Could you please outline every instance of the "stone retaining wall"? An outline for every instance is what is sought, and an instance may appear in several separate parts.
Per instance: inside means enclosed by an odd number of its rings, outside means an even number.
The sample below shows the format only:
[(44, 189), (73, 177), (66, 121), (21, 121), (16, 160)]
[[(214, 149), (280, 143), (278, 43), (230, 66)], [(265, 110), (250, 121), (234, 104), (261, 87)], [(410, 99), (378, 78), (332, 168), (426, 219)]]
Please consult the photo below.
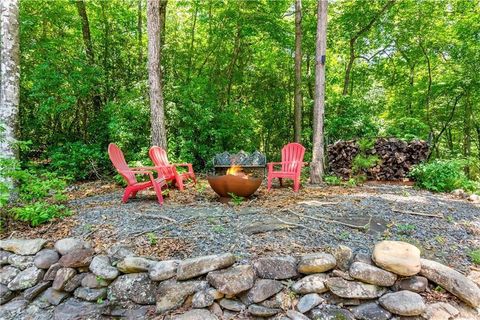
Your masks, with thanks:
[(459, 319), (468, 320), (479, 319), (480, 289), (478, 283), (456, 271), (435, 261), (421, 259), (418, 248), (404, 242), (384, 241), (374, 246), (372, 255), (353, 254), (351, 248), (339, 246), (333, 254), (321, 252), (298, 257), (284, 256), (262, 257), (243, 264), (231, 253), (181, 260), (158, 261), (142, 257), (135, 257), (128, 249), (120, 247), (113, 248), (105, 255), (96, 255), (86, 242), (78, 239), (68, 238), (57, 241), (53, 248), (45, 249), (46, 240), (0, 240), (0, 319), (144, 319), (208, 320), (213, 319), (279, 319), (288, 320), (319, 319), (323, 320), (358, 319), (372, 320), (395, 319)]

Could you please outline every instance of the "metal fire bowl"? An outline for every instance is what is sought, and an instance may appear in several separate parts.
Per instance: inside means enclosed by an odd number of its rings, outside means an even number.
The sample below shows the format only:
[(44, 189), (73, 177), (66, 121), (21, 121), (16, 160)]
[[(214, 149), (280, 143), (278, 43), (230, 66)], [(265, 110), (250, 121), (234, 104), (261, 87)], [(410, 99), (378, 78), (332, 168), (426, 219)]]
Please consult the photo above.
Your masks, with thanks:
[(250, 177), (246, 179), (239, 176), (229, 175), (224, 175), (220, 176), (207, 176), (207, 180), (212, 188), (219, 196), (224, 197), (231, 197), (228, 193), (232, 193), (238, 196), (244, 197), (248, 197), (252, 195), (258, 189), (262, 182), (261, 178)]

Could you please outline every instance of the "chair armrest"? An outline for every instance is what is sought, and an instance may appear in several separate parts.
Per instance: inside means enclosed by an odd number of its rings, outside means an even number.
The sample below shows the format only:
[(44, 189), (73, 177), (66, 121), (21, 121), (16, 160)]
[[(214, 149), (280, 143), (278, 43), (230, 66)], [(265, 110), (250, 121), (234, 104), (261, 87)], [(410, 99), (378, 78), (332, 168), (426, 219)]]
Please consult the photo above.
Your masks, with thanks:
[(176, 164), (171, 164), (172, 166), (179, 167), (186, 167), (188, 168), (188, 172), (193, 173), (193, 167), (191, 163), (174, 163)]

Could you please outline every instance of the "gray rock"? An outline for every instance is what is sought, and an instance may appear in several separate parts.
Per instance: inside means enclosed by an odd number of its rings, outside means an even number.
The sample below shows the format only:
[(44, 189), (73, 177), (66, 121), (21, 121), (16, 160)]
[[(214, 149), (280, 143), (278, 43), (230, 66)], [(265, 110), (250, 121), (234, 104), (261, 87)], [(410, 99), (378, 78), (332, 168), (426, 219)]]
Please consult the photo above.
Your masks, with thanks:
[(338, 296), (345, 298), (371, 299), (379, 297), (385, 293), (385, 288), (380, 287), (375, 285), (367, 284), (361, 282), (355, 281), (347, 281), (341, 278), (330, 278), (325, 281), (326, 285), (330, 290), (333, 293)]
[(59, 259), (59, 255), (56, 251), (49, 249), (43, 249), (36, 254), (34, 260), (34, 264), (37, 268), (44, 269), (49, 269), (52, 264), (57, 263)]
[(108, 313), (103, 313), (106, 315), (117, 318), (118, 317), (122, 319), (134, 320), (139, 319), (150, 319), (153, 314), (155, 310), (154, 306), (148, 305), (137, 305), (132, 302), (127, 302), (117, 303), (115, 302), (107, 304), (108, 308)]
[(302, 313), (305, 313), (319, 305), (324, 299), (320, 297), (317, 293), (311, 293), (306, 295), (305, 295), (299, 299), (297, 306), (298, 311)]
[(9, 264), (8, 261), (9, 256), (13, 254), (11, 253), (6, 251), (0, 250), (0, 267), (4, 266)]
[(167, 280), (159, 284), (157, 291), (156, 304), (156, 312), (161, 313), (180, 307), (188, 296), (192, 295), (198, 291), (204, 290), (208, 285), (206, 281), (192, 281), (178, 282), (172, 279), (173, 280)]
[(360, 262), (354, 262), (351, 266), (349, 272), (350, 276), (355, 279), (371, 284), (382, 286), (392, 286), (395, 282), (398, 276), (393, 273), (384, 270), (372, 265), (367, 264)]
[(167, 260), (169, 261), (164, 261), (156, 262), (150, 267), (149, 271), (149, 275), (152, 281), (161, 281), (169, 279), (175, 276), (177, 271), (177, 268), (179, 261), (175, 260)]
[(20, 270), (14, 267), (10, 266), (4, 266), (0, 271), (0, 284), (6, 285), (10, 282), (17, 276), (20, 271)]
[(275, 315), (281, 311), (281, 309), (264, 307), (264, 306), (253, 304), (248, 307), (248, 312), (252, 315), (260, 317), (270, 317)]
[(253, 287), (249, 290), (247, 298), (254, 303), (258, 303), (267, 299), (279, 292), (283, 289), (282, 283), (276, 280), (262, 279), (258, 279), (255, 283)]
[(218, 320), (217, 316), (216, 316), (209, 311), (204, 309), (194, 309), (173, 317), (173, 320)]
[(281, 291), (272, 297), (259, 303), (260, 305), (271, 308), (280, 308), (284, 309), (293, 308), (292, 304), (294, 300), (293, 300), (290, 292), (285, 291)]
[(71, 298), (67, 300), (55, 308), (54, 316), (54, 320), (86, 320), (103, 319), (102, 314), (105, 309), (105, 306), (101, 304), (92, 303)]
[(45, 244), (46, 244), (47, 240), (41, 239), (33, 239), (29, 240), (21, 239), (9, 239), (7, 240), (0, 240), (0, 248), (7, 251), (13, 252), (19, 255), (33, 255), (40, 251)]
[(286, 256), (282, 257), (266, 257), (257, 259), (253, 263), (254, 268), (258, 276), (262, 278), (269, 279), (274, 279), (278, 280), (291, 278), (298, 275), (297, 270), (297, 263), (296, 259), (290, 256)]
[(71, 279), (77, 274), (76, 270), (72, 268), (62, 268), (57, 271), (57, 272), (54, 280), (52, 286), (53, 289), (58, 290), (63, 290), (66, 283)]
[(82, 286), (87, 288), (91, 288), (93, 289), (107, 287), (111, 282), (110, 280), (106, 280), (92, 273), (87, 273), (82, 280), (81, 283)]
[(380, 306), (376, 303), (372, 302), (368, 303), (362, 304), (351, 309), (351, 311), (357, 320), (387, 320), (391, 318), (391, 313)]
[(195, 308), (205, 308), (211, 306), (214, 302), (214, 297), (211, 295), (206, 291), (199, 291), (194, 294), (194, 295), (192, 299), (192, 307)]
[(335, 261), (336, 259), (336, 264), (339, 269), (343, 271), (348, 271), (352, 262), (353, 258), (353, 254), (352, 249), (348, 247), (343, 245), (339, 245), (335, 250), (334, 253)]
[(110, 258), (108, 256), (102, 255), (98, 255), (93, 258), (90, 264), (89, 268), (92, 273), (106, 280), (112, 280), (119, 276), (119, 271), (114, 267), (111, 264)]
[(34, 266), (34, 256), (25, 256), (13, 254), (9, 256), (8, 261), (10, 265), (17, 268), (21, 270), (24, 270), (30, 267)]
[(327, 307), (321, 309), (319, 308), (312, 309), (307, 315), (312, 319), (325, 320), (355, 320), (355, 318), (351, 312), (347, 310), (334, 306), (325, 306)]
[(287, 318), (293, 320), (309, 320), (309, 318), (301, 313), (294, 310), (289, 310), (286, 312)]
[(52, 281), (55, 279), (57, 271), (63, 267), (58, 263), (55, 263), (49, 268), (45, 274), (44, 279), (42, 280), (48, 281)]
[(351, 277), (348, 273), (340, 270), (335, 269), (334, 271), (333, 269), (330, 275), (333, 277), (340, 277), (346, 280), (351, 281), (355, 280), (355, 279)]
[(480, 287), (476, 285), (477, 284), (457, 271), (437, 262), (425, 259), (421, 259), (421, 271), (419, 273), (431, 281), (436, 283), (445, 289), (450, 292), (469, 305), (476, 308), (480, 306)]
[(64, 239), (58, 240), (54, 245), (55, 250), (59, 252), (61, 255), (65, 255), (75, 250), (90, 248), (90, 246), (84, 241), (80, 239), (74, 238), (66, 238)]
[(416, 293), (404, 290), (404, 291), (395, 292), (386, 294), (379, 299), (379, 302), (381, 306), (392, 313), (404, 316), (412, 316), (421, 315), (425, 311), (426, 307), (422, 297)]
[(54, 305), (58, 305), (69, 296), (69, 293), (63, 291), (59, 291), (52, 288), (48, 288), (45, 294), (47, 299), (50, 304)]
[(411, 277), (397, 280), (395, 284), (395, 288), (399, 290), (406, 290), (419, 293), (425, 291), (427, 287), (428, 283), (428, 279), (424, 277), (420, 276), (415, 276)]
[(357, 306), (365, 302), (366, 301), (356, 298), (343, 298), (336, 295), (331, 292), (326, 292), (321, 295), (321, 297), (325, 299), (325, 304), (327, 305), (348, 306)]
[(207, 281), (221, 293), (232, 296), (249, 289), (253, 286), (255, 279), (255, 274), (252, 267), (249, 265), (241, 265), (223, 270), (210, 272), (207, 276)]
[(216, 270), (226, 268), (234, 264), (236, 260), (235, 256), (229, 252), (225, 254), (205, 256), (194, 258), (184, 260), (179, 263), (177, 270), (177, 280), (185, 280), (193, 278), (207, 273)]
[(317, 253), (305, 255), (301, 257), (298, 266), (298, 272), (306, 274), (319, 273), (325, 272), (335, 268), (336, 264), (336, 260), (334, 256), (330, 254), (326, 253)]
[(15, 295), (15, 294), (13, 291), (9, 290), (7, 286), (3, 284), (0, 284), (0, 305), (2, 305), (6, 303), (12, 299)]
[(148, 271), (155, 262), (155, 261), (151, 260), (141, 257), (126, 257), (121, 261), (117, 264), (118, 271), (119, 270), (124, 273), (135, 273), (144, 272)]
[(363, 253), (358, 253), (354, 255), (353, 262), (361, 262), (372, 265), (374, 264), (371, 258), (371, 255), (370, 255)]
[(130, 300), (138, 304), (155, 304), (155, 296), (156, 286), (150, 279), (147, 273), (133, 273), (120, 276), (108, 287), (108, 291), (107, 293), (109, 300), (125, 301)]
[(314, 274), (304, 277), (296, 282), (292, 286), (292, 290), (296, 293), (300, 294), (317, 293), (322, 293), (328, 291), (328, 289), (325, 284), (326, 279), (329, 277), (325, 274), (319, 273), (321, 274)]
[(105, 288), (94, 289), (90, 288), (80, 287), (74, 291), (74, 296), (77, 298), (82, 299), (88, 301), (97, 301), (100, 299), (102, 299), (106, 298), (107, 294), (107, 289)]
[(239, 313), (228, 310), (224, 310), (220, 316), (219, 317), (223, 320), (233, 320), (237, 318), (238, 318)]
[(245, 309), (246, 309), (246, 305), (237, 300), (229, 299), (224, 298), (219, 301), (220, 306), (225, 309), (232, 311), (239, 312)]
[(16, 277), (8, 284), (8, 288), (13, 291), (19, 290), (23, 290), (34, 286), (42, 280), (45, 272), (42, 270), (35, 267), (30, 267), (18, 273)]
[(28, 304), (28, 301), (21, 299), (15, 299), (1, 306), (0, 311), (0, 319), (11, 320), (21, 319), (22, 318), (22, 314), (25, 310)]
[(417, 274), (420, 270), (420, 250), (411, 244), (399, 241), (390, 241), (386, 240), (380, 242), (375, 245), (372, 255), (372, 258), (376, 265), (384, 269), (403, 276), (411, 276)]
[(49, 281), (43, 281), (28, 289), (26, 289), (23, 293), (23, 298), (26, 300), (31, 301), (46, 290), (47, 288), (51, 286), (51, 282)]
[(432, 304), (427, 305), (425, 311), (422, 315), (422, 317), (428, 320), (447, 320), (454, 319), (460, 313), (459, 310), (454, 307), (450, 304), (445, 302), (437, 302)]
[(115, 245), (107, 249), (107, 253), (113, 263), (116, 263), (122, 260), (127, 257), (134, 256), (135, 256), (135, 254), (132, 248), (127, 246), (121, 245)]
[(61, 257), (58, 263), (63, 267), (78, 268), (84, 267), (88, 267), (93, 258), (94, 252), (92, 249), (75, 249), (66, 254)]
[(80, 286), (83, 279), (87, 274), (88, 273), (79, 273), (81, 274), (76, 274), (75, 276), (65, 283), (63, 290), (67, 292), (73, 292), (74, 290)]

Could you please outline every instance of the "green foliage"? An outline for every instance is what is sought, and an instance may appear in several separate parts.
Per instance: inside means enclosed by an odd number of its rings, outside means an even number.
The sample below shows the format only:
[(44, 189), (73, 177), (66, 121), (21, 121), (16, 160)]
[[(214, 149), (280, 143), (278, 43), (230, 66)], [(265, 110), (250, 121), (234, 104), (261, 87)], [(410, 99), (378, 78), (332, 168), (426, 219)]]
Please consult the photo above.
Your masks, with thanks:
[(28, 222), (32, 226), (36, 226), (43, 223), (47, 222), (55, 218), (63, 217), (69, 214), (69, 210), (63, 205), (51, 204), (47, 202), (43, 201), (39, 201), (27, 204), (21, 206), (12, 208), (12, 211), (15, 218), (21, 221)]
[(440, 160), (439, 159), (426, 163), (420, 164), (411, 169), (410, 175), (415, 181), (415, 183), (418, 187), (437, 192), (450, 192), (453, 190), (460, 188), (469, 191), (474, 191), (478, 189), (478, 183), (468, 179), (464, 170), (467, 163), (463, 160)]
[(401, 234), (405, 235), (409, 235), (413, 234), (416, 229), (416, 226), (411, 224), (407, 224), (409, 223), (405, 224), (398, 224), (397, 223), (396, 228), (400, 235)]
[(386, 130), (386, 136), (393, 136), (402, 139), (406, 141), (410, 141), (416, 139), (421, 139), (425, 140), (428, 138), (429, 130), (429, 126), (420, 120), (420, 119), (408, 117), (400, 117), (402, 118), (395, 119), (388, 123), (388, 126)]
[(357, 144), (358, 142), (360, 152), (364, 153), (370, 150), (375, 146), (376, 140), (377, 139), (371, 138), (363, 138), (357, 141)]
[(468, 254), (474, 264), (480, 265), (480, 248), (472, 250), (468, 253)]
[(336, 176), (330, 175), (326, 175), (328, 176), (324, 176), (324, 182), (328, 185), (332, 185), (337, 186), (342, 184), (342, 179)]
[(158, 242), (158, 238), (156, 234), (152, 232), (150, 232), (146, 234), (148, 240), (151, 246), (153, 246), (157, 244)]
[(373, 167), (379, 163), (380, 159), (377, 155), (369, 155), (367, 156), (362, 154), (358, 154), (353, 160), (352, 165), (352, 170), (354, 174), (360, 174), (365, 170), (369, 169)]
[(229, 195), (232, 199), (232, 203), (236, 206), (241, 205), (243, 202), (245, 198), (240, 196), (235, 195), (237, 194), (232, 193), (228, 193)]

